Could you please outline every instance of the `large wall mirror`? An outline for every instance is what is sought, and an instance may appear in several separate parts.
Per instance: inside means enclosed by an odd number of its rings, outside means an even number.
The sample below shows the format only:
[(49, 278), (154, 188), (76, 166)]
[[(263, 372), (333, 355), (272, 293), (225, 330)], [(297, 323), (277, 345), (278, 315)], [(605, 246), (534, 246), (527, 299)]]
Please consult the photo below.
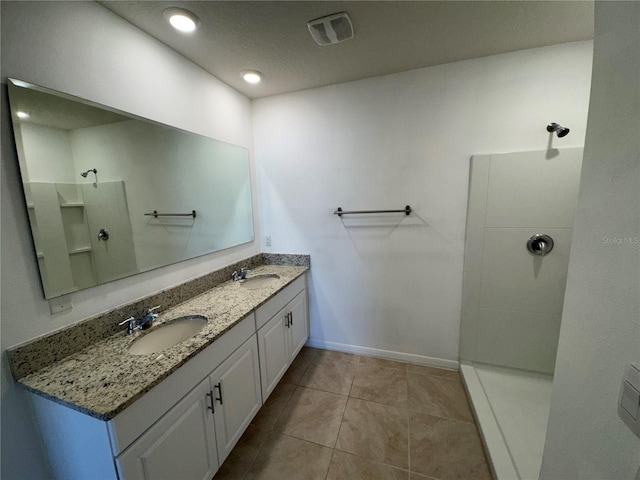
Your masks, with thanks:
[(45, 297), (51, 298), (254, 240), (249, 155), (247, 149), (144, 119), (65, 94), (18, 80), (9, 79), (8, 86), (16, 146), (33, 240)]

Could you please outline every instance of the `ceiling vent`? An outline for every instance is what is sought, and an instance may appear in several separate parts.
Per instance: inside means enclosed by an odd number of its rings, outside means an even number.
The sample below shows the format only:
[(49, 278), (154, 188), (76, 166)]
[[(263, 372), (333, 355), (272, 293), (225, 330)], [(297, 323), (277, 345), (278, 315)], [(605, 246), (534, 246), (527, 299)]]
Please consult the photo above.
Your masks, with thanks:
[(347, 13), (343, 12), (323, 17), (310, 21), (307, 25), (310, 32), (315, 41), (321, 46), (339, 43), (351, 39), (354, 35), (352, 23)]

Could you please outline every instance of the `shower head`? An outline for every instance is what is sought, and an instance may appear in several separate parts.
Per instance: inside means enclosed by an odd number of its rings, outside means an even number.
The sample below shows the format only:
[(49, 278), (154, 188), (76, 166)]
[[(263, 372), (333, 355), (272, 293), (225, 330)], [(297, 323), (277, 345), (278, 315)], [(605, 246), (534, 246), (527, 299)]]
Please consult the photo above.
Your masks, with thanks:
[(553, 132), (555, 131), (558, 137), (561, 138), (567, 135), (570, 131), (570, 129), (562, 126), (557, 123), (553, 122), (553, 123), (548, 124), (546, 128), (548, 132)]
[(89, 173), (92, 172), (97, 175), (97, 169), (93, 168), (95, 169), (90, 169), (84, 172), (81, 172), (81, 176), (85, 178), (86, 178)]

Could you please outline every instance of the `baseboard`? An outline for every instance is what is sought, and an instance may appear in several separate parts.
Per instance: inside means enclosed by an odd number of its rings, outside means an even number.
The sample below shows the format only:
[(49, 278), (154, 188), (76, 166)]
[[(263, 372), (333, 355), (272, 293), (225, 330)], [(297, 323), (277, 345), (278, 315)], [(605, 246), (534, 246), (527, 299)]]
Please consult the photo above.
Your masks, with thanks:
[(392, 360), (433, 367), (454, 370), (458, 370), (459, 365), (458, 361), (437, 358), (413, 354), (392, 351), (354, 345), (331, 342), (314, 338), (309, 338), (306, 345), (310, 347), (336, 351)]

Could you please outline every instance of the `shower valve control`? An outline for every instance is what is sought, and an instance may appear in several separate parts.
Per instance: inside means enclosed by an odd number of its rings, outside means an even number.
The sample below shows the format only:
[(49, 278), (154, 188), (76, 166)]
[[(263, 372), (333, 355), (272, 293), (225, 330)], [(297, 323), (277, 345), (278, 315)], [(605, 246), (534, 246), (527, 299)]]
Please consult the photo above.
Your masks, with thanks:
[(527, 249), (532, 255), (541, 256), (543, 257), (548, 254), (552, 251), (554, 246), (554, 242), (552, 238), (548, 235), (544, 234), (535, 234), (528, 239), (527, 244)]

